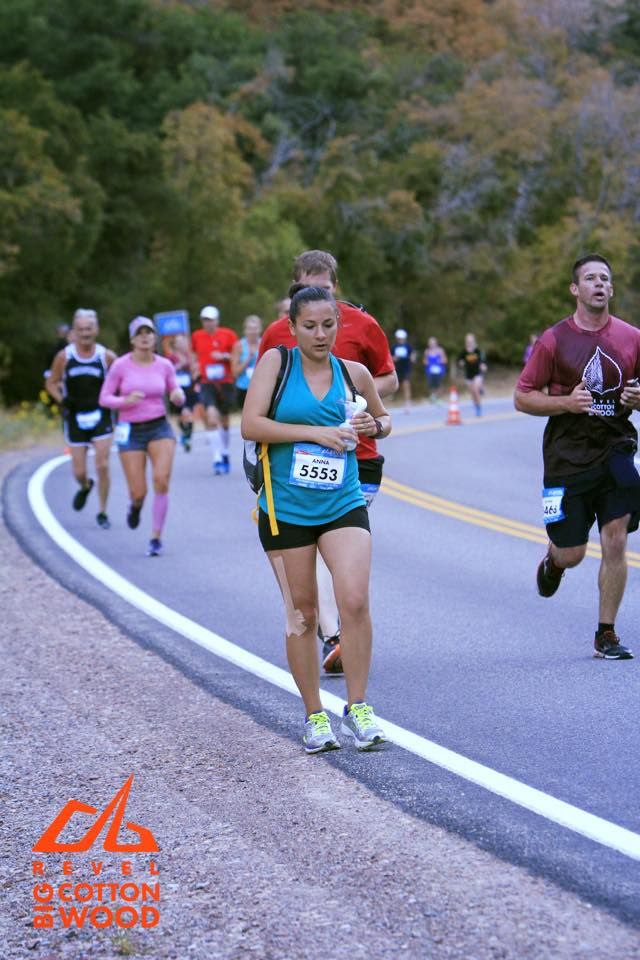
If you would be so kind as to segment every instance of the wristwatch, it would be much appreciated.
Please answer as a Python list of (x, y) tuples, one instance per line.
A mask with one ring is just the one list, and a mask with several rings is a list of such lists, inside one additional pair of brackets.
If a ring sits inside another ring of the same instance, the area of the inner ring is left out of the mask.
[(383, 435), (384, 429), (381, 422), (378, 418), (373, 418), (376, 426), (376, 433), (374, 434), (373, 439), (378, 439)]

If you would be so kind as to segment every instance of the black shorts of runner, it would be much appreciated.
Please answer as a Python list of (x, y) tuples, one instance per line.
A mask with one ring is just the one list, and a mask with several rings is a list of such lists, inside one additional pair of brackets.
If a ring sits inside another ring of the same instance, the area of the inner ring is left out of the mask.
[(224, 382), (220, 383), (201, 383), (200, 390), (200, 401), (206, 409), (213, 406), (217, 409), (220, 414), (225, 415), (229, 414), (232, 410), (235, 402), (235, 384), (231, 383)]
[(77, 421), (88, 414), (65, 412), (63, 419), (64, 434), (67, 445), (72, 446), (88, 446), (94, 441), (113, 436), (113, 420), (111, 410), (102, 408), (96, 425), (89, 429), (83, 429)]
[(117, 442), (119, 452), (145, 452), (150, 442), (163, 439), (170, 439), (175, 441), (175, 434), (166, 417), (161, 417), (150, 420), (131, 424), (128, 439), (126, 443)]
[(444, 374), (440, 373), (430, 373), (426, 372), (426, 377), (428, 389), (433, 390), (437, 390), (441, 385), (443, 380)]
[(271, 533), (268, 515), (260, 508), (259, 515), (259, 536), (262, 547), (266, 551), (280, 550), (308, 546), (316, 543), (322, 535), (332, 530), (350, 527), (360, 528), (370, 532), (368, 515), (366, 507), (360, 506), (327, 523), (311, 526), (292, 524), (278, 520), (279, 535), (275, 536)]
[(629, 514), (628, 532), (637, 531), (640, 519), (640, 478), (633, 464), (633, 455), (613, 459), (608, 462), (573, 476), (557, 479), (545, 477), (544, 487), (565, 487), (565, 492), (562, 501), (563, 519), (546, 525), (546, 532), (553, 544), (560, 548), (582, 546), (588, 542), (590, 529), (597, 520), (599, 530), (609, 522)]
[(174, 415), (179, 416), (184, 409), (193, 410), (197, 404), (201, 402), (199, 388), (192, 386), (182, 388), (185, 396), (185, 403), (181, 406), (177, 406), (170, 402), (169, 404), (170, 412)]
[(382, 476), (384, 459), (380, 454), (372, 458), (358, 459), (358, 469), (359, 479), (361, 483), (380, 485), (382, 480)]
[(358, 459), (358, 466), (359, 478), (362, 492), (366, 502), (367, 509), (370, 507), (380, 488), (384, 458), (381, 454), (372, 458), (362, 459)]

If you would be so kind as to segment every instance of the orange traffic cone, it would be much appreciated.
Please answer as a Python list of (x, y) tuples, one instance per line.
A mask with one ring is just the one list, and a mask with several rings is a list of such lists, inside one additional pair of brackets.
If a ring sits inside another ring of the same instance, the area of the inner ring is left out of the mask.
[(461, 425), (462, 423), (458, 400), (458, 392), (456, 387), (452, 386), (450, 390), (448, 413), (446, 421), (446, 425)]

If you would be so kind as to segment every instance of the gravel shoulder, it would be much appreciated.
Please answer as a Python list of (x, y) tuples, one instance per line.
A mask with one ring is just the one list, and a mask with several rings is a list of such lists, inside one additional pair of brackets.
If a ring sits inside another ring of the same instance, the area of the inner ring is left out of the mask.
[[(311, 758), (237, 709), (218, 700), (151, 651), (143, 649), (97, 611), (45, 574), (21, 549), (1, 521), (0, 526), (0, 638), (3, 653), (0, 686), (3, 749), (0, 761), (3, 831), (0, 884), (5, 907), (0, 916), (1, 957), (84, 960), (128, 956), (159, 958), (294, 960), (323, 957), (350, 960), (534, 958), (538, 960), (640, 958), (639, 933), (560, 888), (401, 811), (317, 757)], [(103, 879), (115, 880), (124, 858), (133, 862), (133, 875), (147, 878), (151, 858), (160, 866), (161, 922), (151, 929), (97, 928), (36, 930), (33, 925), (32, 845), (70, 797), (103, 808), (132, 772), (136, 772), (125, 819), (151, 828), (161, 847), (158, 855), (69, 854), (75, 873), (62, 875), (62, 854), (40, 855), (51, 883), (90, 881), (91, 861), (103, 860)], [(29, 457), (29, 451), (0, 454), (0, 484), (15, 465)]]

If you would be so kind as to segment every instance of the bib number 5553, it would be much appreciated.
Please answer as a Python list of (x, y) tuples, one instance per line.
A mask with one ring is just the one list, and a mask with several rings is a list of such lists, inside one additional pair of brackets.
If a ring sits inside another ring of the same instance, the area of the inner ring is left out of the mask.
[(300, 466), (299, 476), (302, 478), (306, 478), (324, 480), (336, 481), (338, 477), (338, 472), (336, 468), (329, 468), (325, 466), (309, 465), (305, 463)]
[(342, 486), (345, 478), (346, 454), (340, 454), (334, 451), (315, 444), (294, 444), (289, 483), (293, 485), (321, 489), (336, 489)]

